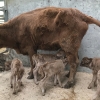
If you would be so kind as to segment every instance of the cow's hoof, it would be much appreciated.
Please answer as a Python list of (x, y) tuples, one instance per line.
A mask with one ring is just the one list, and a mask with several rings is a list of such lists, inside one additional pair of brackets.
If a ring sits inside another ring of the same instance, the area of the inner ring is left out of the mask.
[(64, 88), (69, 88), (75, 85), (75, 82), (73, 81), (70, 82), (69, 80), (64, 86)]
[(26, 78), (29, 79), (33, 79), (35, 77), (32, 75), (30, 75)]

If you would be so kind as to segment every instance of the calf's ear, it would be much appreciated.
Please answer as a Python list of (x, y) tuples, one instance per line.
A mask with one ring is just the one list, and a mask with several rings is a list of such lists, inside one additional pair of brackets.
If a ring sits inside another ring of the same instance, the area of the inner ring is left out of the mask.
[(91, 63), (92, 62), (92, 58), (89, 58), (89, 63)]
[(90, 63), (92, 62), (92, 58), (85, 58), (85, 63), (89, 64)]

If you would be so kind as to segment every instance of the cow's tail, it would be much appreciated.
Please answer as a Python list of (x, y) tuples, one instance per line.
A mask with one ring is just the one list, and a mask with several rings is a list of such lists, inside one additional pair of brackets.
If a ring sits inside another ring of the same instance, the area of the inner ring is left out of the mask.
[(95, 24), (100, 27), (100, 21), (96, 19), (94, 19), (94, 18), (90, 16), (86, 16), (85, 21), (89, 24)]
[(79, 16), (80, 16), (82, 20), (86, 22), (88, 24), (95, 24), (100, 27), (100, 21), (90, 16), (84, 14), (78, 10), (77, 9), (78, 15)]

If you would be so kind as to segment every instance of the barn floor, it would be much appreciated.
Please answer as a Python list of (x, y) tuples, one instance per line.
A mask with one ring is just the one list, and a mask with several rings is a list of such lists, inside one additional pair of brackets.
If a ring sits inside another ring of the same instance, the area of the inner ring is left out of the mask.
[(95, 93), (96, 89), (97, 88), (91, 89), (87, 89), (88, 85), (90, 82), (92, 78), (92, 74), (90, 73), (77, 72), (76, 79), (77, 83), (73, 88), (67, 89), (61, 88), (58, 86), (53, 86), (46, 91), (46, 95), (45, 96), (41, 96), (41, 92), (38, 86), (34, 84), (33, 80), (28, 80), (27, 77), (28, 73), (30, 68), (25, 68), (25, 74), (22, 81), (23, 81), (24, 86), (22, 87), (22, 91), (15, 95), (12, 94), (12, 89), (10, 87), (10, 78), (9, 80), (10, 75), (10, 71), (1, 72), (0, 75), (0, 100), (91, 100), (91, 99)]

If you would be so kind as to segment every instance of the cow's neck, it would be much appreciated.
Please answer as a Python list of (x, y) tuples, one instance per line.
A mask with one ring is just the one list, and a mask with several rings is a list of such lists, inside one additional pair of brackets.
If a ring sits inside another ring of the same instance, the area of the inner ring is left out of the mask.
[(16, 37), (15, 39), (14, 29), (11, 29), (14, 27), (9, 26), (8, 23), (4, 23), (6, 24), (1, 24), (0, 27), (0, 48), (4, 47), (13, 48), (13, 49), (16, 48)]

